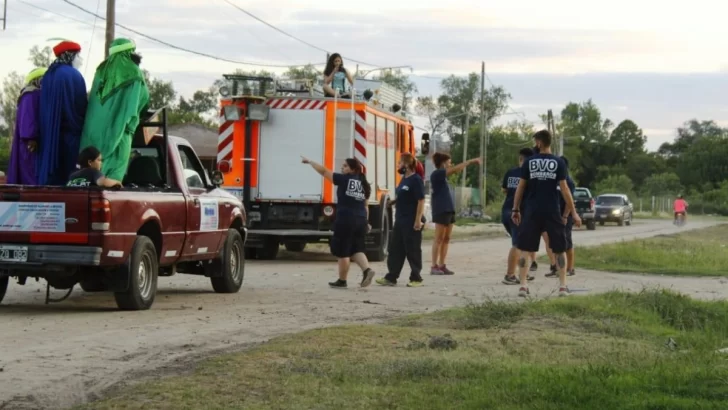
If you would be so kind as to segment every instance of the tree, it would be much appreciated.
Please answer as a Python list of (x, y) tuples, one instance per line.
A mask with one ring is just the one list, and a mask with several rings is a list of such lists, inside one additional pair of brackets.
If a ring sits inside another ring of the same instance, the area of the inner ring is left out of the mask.
[(445, 140), (441, 137), (445, 131), (447, 121), (447, 117), (438, 103), (432, 96), (421, 96), (416, 98), (415, 112), (420, 115), (428, 118), (428, 127), (431, 134), (431, 140), (436, 144)]
[(13, 70), (3, 81), (2, 86), (2, 90), (0, 93), (0, 117), (5, 124), (8, 136), (12, 136), (14, 131), (18, 98), (24, 85), (24, 78), (19, 74)]
[(290, 67), (283, 76), (290, 79), (299, 80), (310, 80), (313, 84), (321, 77), (322, 73), (317, 70), (314, 65), (310, 64), (300, 67)]
[(599, 195), (609, 193), (617, 193), (631, 195), (633, 192), (634, 186), (631, 180), (625, 175), (617, 175), (615, 176), (611, 176), (595, 184), (595, 192)]
[(390, 70), (385, 70), (378, 76), (374, 76), (373, 79), (380, 81), (389, 85), (403, 93), (402, 111), (406, 111), (409, 107), (414, 94), (418, 91), (416, 84), (410, 80), (407, 74), (403, 73), (401, 69), (397, 69), (393, 70), (389, 69)]
[(660, 146), (658, 152), (668, 160), (673, 167), (677, 162), (677, 158), (681, 156), (686, 151), (696, 142), (704, 138), (719, 137), (726, 137), (728, 134), (728, 129), (721, 128), (713, 121), (700, 121), (695, 118), (684, 123), (683, 127), (677, 128), (677, 135), (673, 143), (665, 143)]
[(707, 185), (710, 187), (717, 187), (719, 184), (728, 179), (728, 146), (728, 137), (722, 136), (704, 136), (695, 140), (680, 156), (677, 160), (676, 170), (682, 183), (687, 187), (703, 187)]
[(608, 140), (608, 142), (618, 148), (621, 163), (626, 163), (630, 156), (644, 153), (646, 140), (642, 130), (631, 120), (628, 119), (621, 122), (612, 132)]
[(623, 168), (625, 173), (634, 183), (636, 187), (641, 187), (643, 183), (649, 176), (665, 172), (667, 168), (665, 161), (659, 154), (651, 152), (649, 153), (643, 152), (638, 154), (630, 156)]
[(171, 81), (166, 81), (156, 78), (152, 78), (147, 70), (143, 70), (143, 72), (150, 96), (149, 101), (149, 107), (152, 109), (156, 109), (164, 107), (170, 107), (175, 101), (177, 94)]
[(51, 65), (56, 58), (52, 49), (48, 46), (46, 46), (41, 49), (39, 46), (35, 45), (30, 49), (30, 55), (28, 60), (32, 63), (34, 67), (47, 67)]
[(667, 195), (671, 196), (675, 196), (684, 190), (679, 177), (674, 172), (669, 172), (649, 176), (644, 182), (642, 189), (642, 193), (649, 196), (663, 196)]

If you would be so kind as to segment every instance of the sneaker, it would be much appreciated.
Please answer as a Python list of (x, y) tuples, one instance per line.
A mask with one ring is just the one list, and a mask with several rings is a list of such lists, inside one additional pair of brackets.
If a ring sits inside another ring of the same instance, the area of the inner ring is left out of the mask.
[(520, 280), (514, 275), (513, 276), (507, 275), (505, 275), (503, 280), (502, 281), (503, 284), (510, 285), (516, 285), (520, 284)]
[(329, 282), (329, 286), (333, 288), (339, 288), (343, 289), (347, 288), (347, 282), (340, 279), (337, 280), (333, 282)]
[(363, 287), (368, 287), (371, 283), (375, 275), (375, 272), (371, 269), (369, 268), (363, 272), (363, 276), (362, 280), (360, 284), (360, 287), (365, 288)]
[(375, 282), (380, 285), (383, 286), (396, 286), (396, 283), (389, 280), (385, 278), (380, 278), (375, 281)]
[(445, 275), (444, 271), (439, 267), (437, 266), (433, 266), (431, 269), (431, 275)]
[(521, 297), (525, 297), (529, 295), (529, 289), (526, 287), (522, 287), (519, 289), (518, 296)]
[(568, 287), (560, 287), (558, 296), (561, 297), (569, 296), (570, 291), (569, 291)]
[(555, 265), (552, 265), (551, 264), (549, 273), (545, 274), (545, 277), (549, 278), (553, 278), (558, 277), (558, 271)]
[(423, 286), (423, 282), (421, 281), (410, 281), (407, 285), (407, 287), (421, 287)]
[(575, 276), (575, 274), (576, 274), (574, 269), (573, 269), (569, 271), (568, 272), (568, 276)]
[(450, 270), (445, 266), (447, 265), (442, 265), (439, 267), (441, 271), (442, 271), (444, 275), (454, 275), (454, 272)]
[(530, 266), (530, 271), (537, 271), (538, 267), (538, 265), (536, 261), (533, 261), (531, 265)]

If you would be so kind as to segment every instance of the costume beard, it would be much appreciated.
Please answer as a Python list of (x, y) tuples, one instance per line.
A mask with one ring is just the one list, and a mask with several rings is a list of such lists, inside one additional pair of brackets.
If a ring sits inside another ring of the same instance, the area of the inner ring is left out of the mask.
[(131, 53), (130, 57), (133, 62), (139, 67), (142, 57), (140, 54), (136, 53)]
[(76, 54), (73, 60), (72, 61), (72, 66), (78, 70), (82, 67), (83, 63), (83, 60), (80, 54)]

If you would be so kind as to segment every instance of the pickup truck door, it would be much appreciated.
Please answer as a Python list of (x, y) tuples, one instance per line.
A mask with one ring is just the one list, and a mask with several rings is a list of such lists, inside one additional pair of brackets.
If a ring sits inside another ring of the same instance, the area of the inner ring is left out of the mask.
[(181, 260), (200, 260), (214, 258), (217, 254), (222, 232), (220, 228), (220, 205), (217, 197), (211, 194), (210, 184), (199, 159), (190, 147), (179, 144), (178, 149), (182, 166), (183, 180), (179, 182), (184, 185), (189, 195), (186, 196), (187, 208), (187, 239), (181, 256)]

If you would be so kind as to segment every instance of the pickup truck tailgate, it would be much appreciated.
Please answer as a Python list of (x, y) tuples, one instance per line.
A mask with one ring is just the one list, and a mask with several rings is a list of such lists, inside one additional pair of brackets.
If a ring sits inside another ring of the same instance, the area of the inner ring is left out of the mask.
[(0, 243), (49, 244), (88, 244), (90, 205), (90, 191), (86, 189), (53, 187), (0, 186)]

